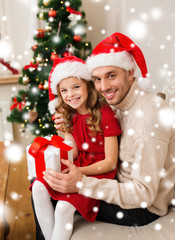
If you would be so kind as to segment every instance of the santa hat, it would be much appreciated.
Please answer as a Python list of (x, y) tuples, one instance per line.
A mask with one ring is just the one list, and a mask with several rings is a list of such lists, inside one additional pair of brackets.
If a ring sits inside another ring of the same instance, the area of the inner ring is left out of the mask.
[(129, 38), (123, 34), (121, 33), (116, 32), (99, 43), (94, 49), (91, 55), (87, 60), (87, 64), (88, 70), (92, 73), (93, 70), (99, 67), (108, 66), (114, 66), (122, 68), (128, 71), (136, 68), (136, 63), (139, 68), (144, 78), (147, 77), (148, 71), (147, 73), (147, 68), (144, 56), (142, 52), (138, 46)]
[(69, 77), (75, 77), (87, 80), (91, 80), (90, 74), (89, 73), (87, 69), (86, 63), (81, 59), (78, 58), (74, 56), (69, 56), (67, 57), (61, 58), (57, 58), (54, 60), (53, 67), (50, 73), (49, 78), (49, 101), (50, 99), (49, 105), (49, 109), (52, 115), (53, 114), (55, 113), (55, 108), (58, 104), (58, 99), (54, 97), (57, 95), (57, 86), (61, 81), (62, 80)]

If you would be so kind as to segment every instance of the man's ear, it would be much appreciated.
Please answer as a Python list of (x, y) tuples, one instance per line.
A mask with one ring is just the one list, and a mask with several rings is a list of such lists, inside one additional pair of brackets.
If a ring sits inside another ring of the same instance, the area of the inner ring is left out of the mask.
[(128, 71), (127, 70), (128, 75), (128, 79), (131, 84), (133, 83), (134, 79), (134, 74), (135, 70), (133, 69)]

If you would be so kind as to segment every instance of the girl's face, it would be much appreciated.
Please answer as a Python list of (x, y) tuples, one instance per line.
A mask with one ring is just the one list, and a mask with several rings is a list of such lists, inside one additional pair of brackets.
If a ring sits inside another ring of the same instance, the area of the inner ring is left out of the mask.
[(63, 101), (74, 109), (75, 109), (81, 114), (87, 114), (88, 112), (86, 107), (86, 103), (88, 96), (88, 91), (87, 86), (85, 82), (75, 77), (71, 77), (64, 79), (59, 83), (59, 87), (60, 91)]

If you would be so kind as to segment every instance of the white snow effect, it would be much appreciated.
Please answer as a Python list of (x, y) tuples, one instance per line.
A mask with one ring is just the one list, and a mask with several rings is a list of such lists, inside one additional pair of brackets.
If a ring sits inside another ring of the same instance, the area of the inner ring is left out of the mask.
[(160, 223), (156, 223), (158, 224), (155, 224), (155, 229), (156, 231), (160, 231), (162, 229), (162, 225)]
[(80, 182), (77, 182), (76, 186), (77, 188), (81, 188), (83, 185), (83, 183), (79, 181)]
[(91, 140), (92, 142), (96, 142), (96, 138), (94, 137), (92, 137)]
[(18, 201), (20, 197), (18, 193), (14, 191), (10, 193), (11, 200), (12, 198), (14, 201)]
[(89, 148), (89, 144), (87, 143), (83, 143), (82, 146), (83, 149), (86, 150)]
[(99, 191), (97, 194), (98, 198), (101, 199), (103, 198), (104, 194), (102, 191)]
[(12, 144), (8, 147), (6, 147), (5, 152), (5, 157), (6, 157), (8, 161), (14, 162), (18, 162), (22, 160), (23, 154), (23, 148), (18, 144)]
[(159, 120), (162, 125), (166, 127), (172, 127), (175, 122), (175, 111), (173, 109), (169, 108), (163, 108), (165, 109), (161, 109), (159, 112)]
[(163, 14), (162, 9), (158, 7), (152, 7), (150, 11), (150, 15), (153, 20), (160, 20), (162, 18)]
[(118, 219), (122, 219), (124, 216), (123, 212), (117, 212), (116, 216)]
[(85, 26), (81, 24), (77, 24), (74, 28), (73, 31), (75, 35), (82, 35), (86, 33), (86, 27)]
[(109, 11), (110, 9), (110, 5), (105, 5), (104, 7), (105, 11)]
[(140, 167), (139, 166), (137, 163), (133, 163), (132, 165), (132, 169), (135, 170), (136, 170)]
[(5, 40), (2, 39), (0, 42), (0, 58), (2, 58), (6, 61), (7, 61), (9, 60), (12, 53), (12, 45), (9, 41)]
[(148, 31), (148, 27), (145, 23), (140, 20), (136, 19), (132, 20), (131, 20), (128, 25), (127, 28), (127, 33), (133, 37), (134, 38), (140, 40), (144, 39), (146, 36)]
[(145, 176), (144, 180), (147, 182), (151, 182), (151, 176)]
[(148, 205), (147, 202), (143, 201), (143, 203), (142, 201), (140, 205), (141, 207), (142, 208), (147, 208)]
[(125, 161), (123, 163), (122, 161), (122, 165), (125, 169), (126, 168), (129, 166), (129, 163)]
[(71, 230), (73, 227), (71, 223), (67, 223), (65, 226), (66, 230)]
[(135, 132), (134, 129), (132, 129), (132, 128), (128, 130), (128, 136), (133, 136)]
[(166, 177), (166, 170), (164, 168), (159, 172), (159, 176), (162, 178)]
[(94, 206), (96, 207), (93, 207), (93, 211), (96, 212), (98, 212), (98, 207)]

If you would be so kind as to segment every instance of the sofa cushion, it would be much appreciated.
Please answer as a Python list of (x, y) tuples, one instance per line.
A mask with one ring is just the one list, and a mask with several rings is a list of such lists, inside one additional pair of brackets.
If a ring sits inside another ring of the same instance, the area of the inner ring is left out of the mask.
[(71, 240), (118, 240), (116, 239), (123, 240), (175, 240), (175, 208), (171, 207), (170, 206), (168, 214), (164, 216), (159, 218), (150, 224), (138, 227), (131, 227), (123, 226), (107, 223), (96, 221), (93, 223), (88, 222), (78, 215), (75, 215), (73, 235), (72, 234)]

